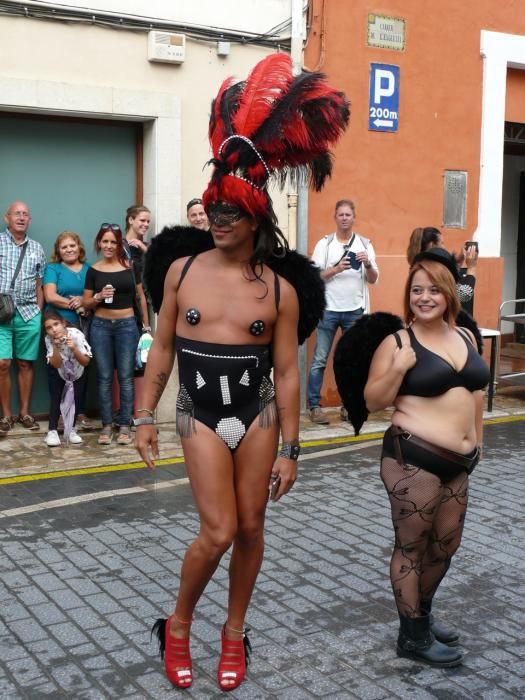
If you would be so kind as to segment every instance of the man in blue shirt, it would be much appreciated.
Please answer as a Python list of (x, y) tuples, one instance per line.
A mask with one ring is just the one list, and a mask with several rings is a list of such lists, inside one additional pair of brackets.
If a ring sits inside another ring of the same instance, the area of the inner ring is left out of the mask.
[[(0, 435), (8, 433), (17, 420), (29, 430), (38, 430), (39, 426), (29, 411), (29, 405), (33, 382), (33, 365), (38, 356), (40, 346), (41, 324), (41, 313), (43, 302), (42, 278), (46, 267), (46, 260), (43, 248), (40, 244), (27, 236), (27, 231), (31, 222), (30, 210), (23, 201), (15, 201), (8, 208), (4, 217), (7, 227), (5, 231), (0, 233), (0, 293), (9, 294), (13, 277), (21, 254), (26, 247), (21, 266), (15, 282), (13, 296), (16, 309), (15, 316), (10, 321), (0, 322), (0, 402), (3, 414), (0, 420)], [(13, 358), (17, 361), (18, 373), (17, 381), (20, 401), (20, 414), (17, 418), (11, 415), (11, 383), (10, 368)]]

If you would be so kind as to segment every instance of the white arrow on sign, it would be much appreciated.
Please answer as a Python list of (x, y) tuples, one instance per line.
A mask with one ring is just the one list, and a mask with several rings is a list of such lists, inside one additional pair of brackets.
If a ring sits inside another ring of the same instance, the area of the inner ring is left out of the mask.
[(383, 120), (377, 119), (372, 123), (377, 127), (382, 126), (393, 127), (393, 121), (391, 120)]

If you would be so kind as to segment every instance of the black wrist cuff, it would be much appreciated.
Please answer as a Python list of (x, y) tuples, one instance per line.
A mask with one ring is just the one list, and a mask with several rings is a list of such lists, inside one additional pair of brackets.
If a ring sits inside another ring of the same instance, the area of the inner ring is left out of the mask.
[(294, 460), (294, 462), (298, 460), (301, 448), (299, 442), (287, 442), (283, 443), (279, 452), (279, 456)]

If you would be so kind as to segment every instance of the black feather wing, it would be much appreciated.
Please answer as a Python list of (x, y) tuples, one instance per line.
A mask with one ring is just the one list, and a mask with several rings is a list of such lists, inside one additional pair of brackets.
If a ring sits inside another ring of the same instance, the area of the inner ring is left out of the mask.
[(475, 338), (477, 349), (480, 355), (483, 353), (483, 341), (481, 333), (478, 326), (476, 322), (473, 318), (468, 312), (461, 308), (456, 319), (456, 324), (457, 326), (466, 328), (472, 332)]
[(325, 286), (320, 274), (320, 270), (309, 258), (294, 251), (287, 251), (283, 257), (273, 257), (267, 263), (272, 270), (287, 280), (295, 289), (298, 297), (299, 307), (298, 338), (299, 344), (303, 343), (315, 329), (322, 317), (325, 307)]
[(354, 429), (356, 435), (358, 435), (364, 422), (367, 420), (368, 414), (364, 397), (364, 390), (368, 377), (370, 365), (374, 352), (385, 337), (404, 328), (403, 322), (398, 316), (384, 312), (378, 312), (371, 314), (365, 314), (347, 331), (341, 337), (336, 347), (334, 357), (334, 370), (337, 387)]
[(162, 303), (165, 277), (172, 263), (178, 258), (195, 255), (214, 248), (214, 243), (210, 232), (187, 226), (175, 226), (164, 228), (159, 234), (152, 239), (146, 254), (143, 277), (144, 285), (152, 303), (154, 311), (158, 313)]

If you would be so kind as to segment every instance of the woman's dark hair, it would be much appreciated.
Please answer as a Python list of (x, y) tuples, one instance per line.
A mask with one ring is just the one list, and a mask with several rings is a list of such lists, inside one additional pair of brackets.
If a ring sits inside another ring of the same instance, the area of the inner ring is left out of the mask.
[(99, 253), (101, 249), (101, 241), (105, 233), (110, 232), (115, 236), (117, 245), (116, 257), (120, 264), (121, 264), (125, 267), (129, 267), (129, 263), (123, 243), (123, 234), (119, 226), (115, 224), (109, 225), (102, 225), (99, 230), (95, 238), (94, 245), (94, 249), (96, 253)]
[(407, 258), (409, 265), (412, 265), (414, 259), (417, 254), (425, 251), (432, 245), (438, 246), (441, 241), (441, 232), (435, 227), (422, 227), (413, 229), (407, 250)]
[(280, 258), (284, 257), (289, 249), (288, 243), (278, 225), (277, 217), (270, 202), (268, 209), (268, 216), (257, 219), (257, 229), (255, 233), (254, 248), (253, 252), (248, 262), (255, 279), (263, 283), (266, 289), (263, 299), (268, 293), (267, 285), (262, 278), (263, 264), (268, 262), (272, 257), (276, 257)]
[(45, 322), (52, 320), (57, 320), (64, 324), (67, 327), (71, 327), (71, 325), (66, 318), (65, 318), (55, 311), (50, 310), (43, 312), (42, 323), (43, 327), (45, 328)]

